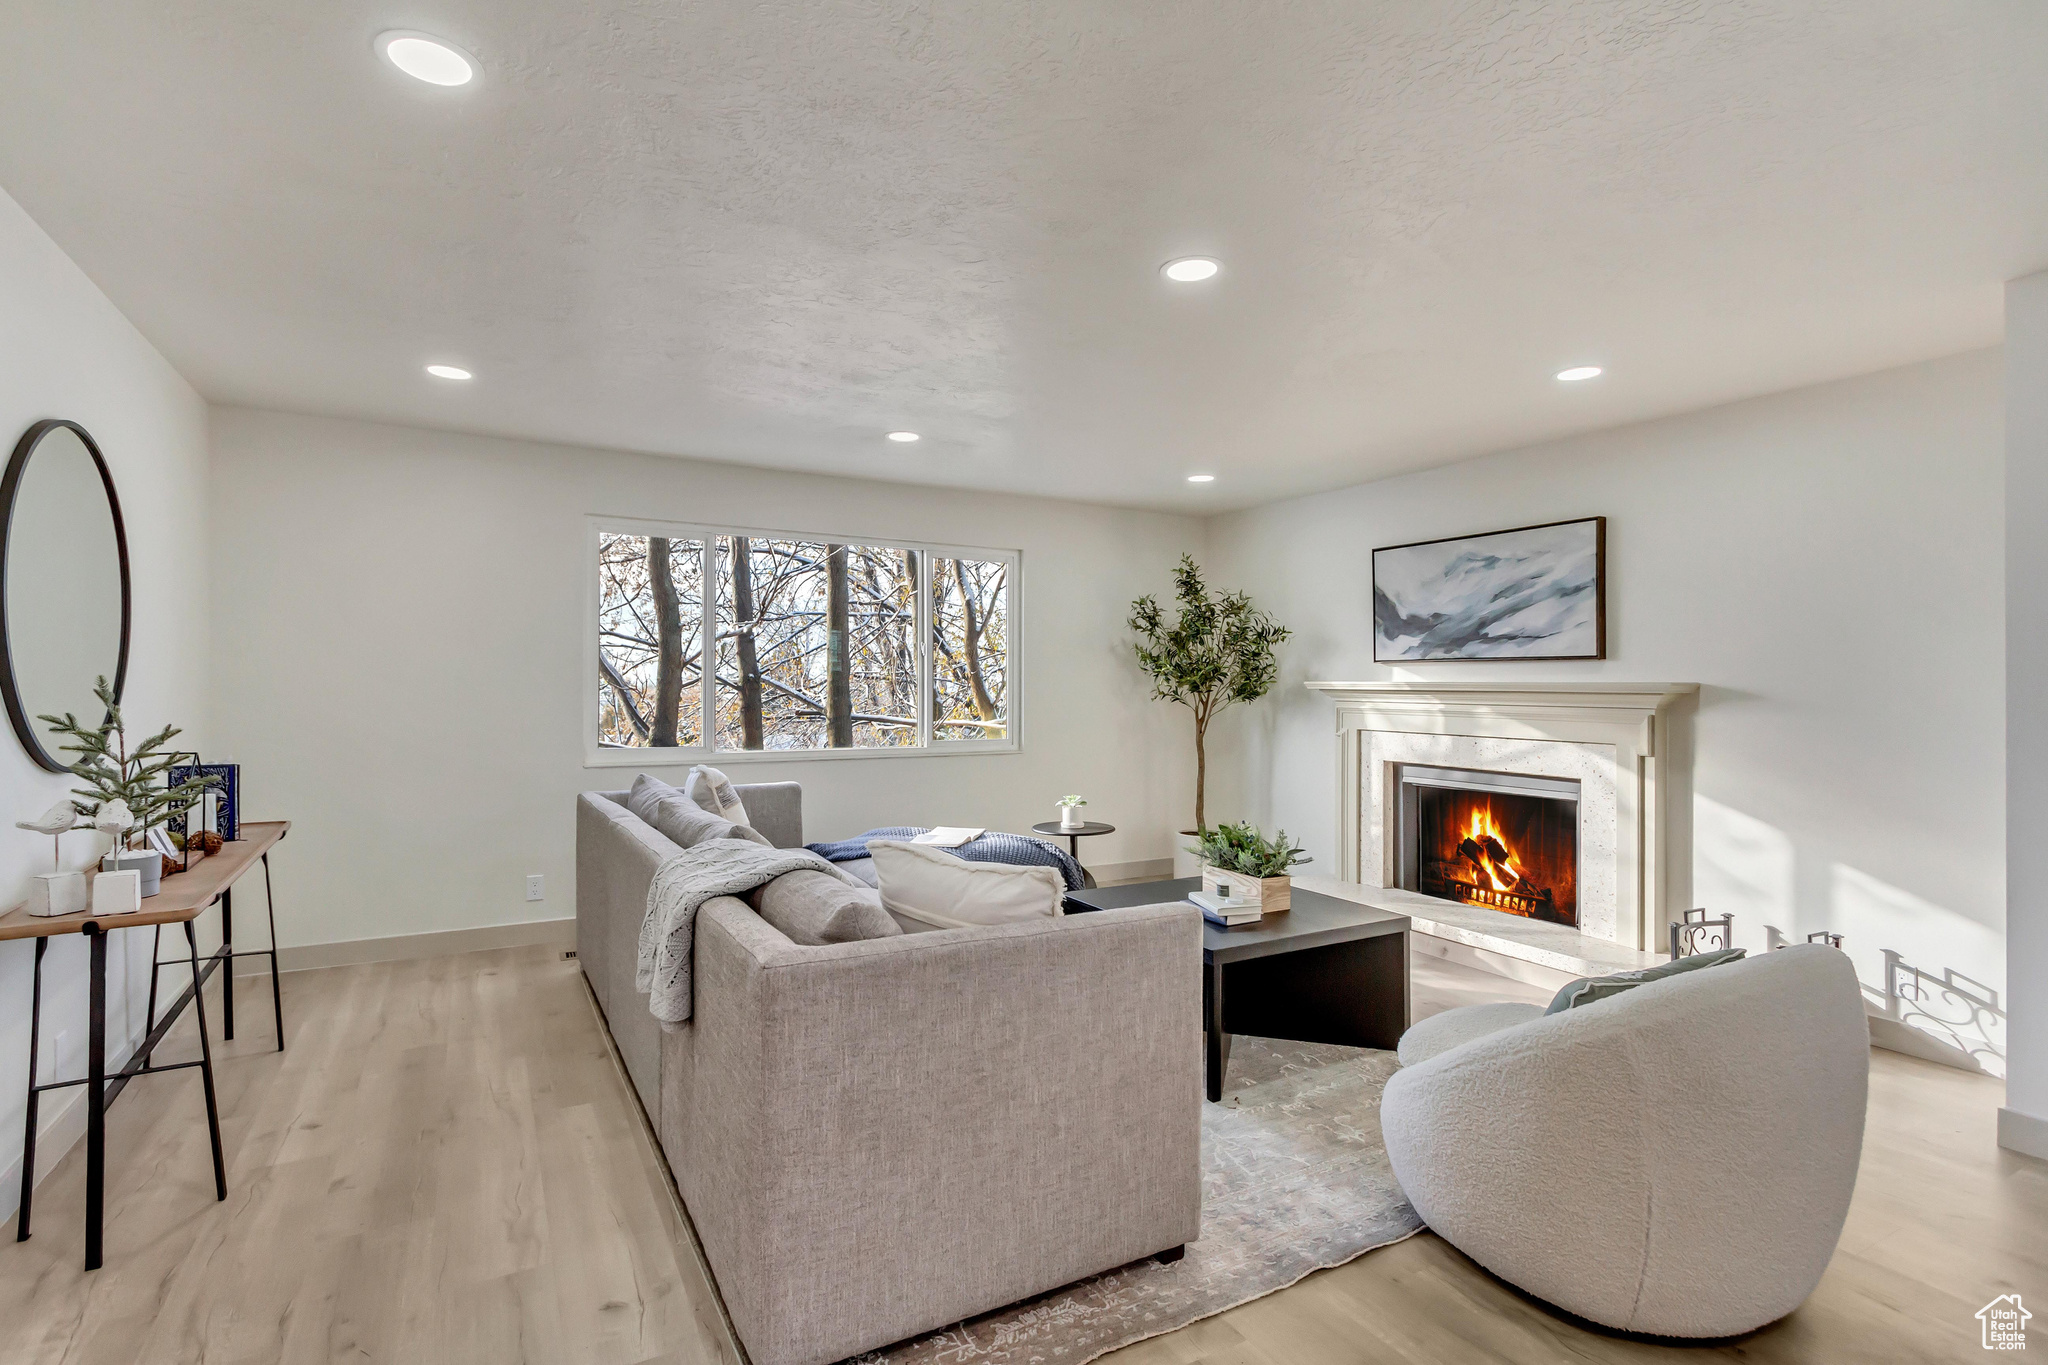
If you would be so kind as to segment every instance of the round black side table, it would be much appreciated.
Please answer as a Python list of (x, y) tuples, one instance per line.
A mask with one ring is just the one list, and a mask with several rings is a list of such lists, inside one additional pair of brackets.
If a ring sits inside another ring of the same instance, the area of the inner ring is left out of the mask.
[(1105, 823), (1089, 822), (1076, 827), (1066, 827), (1055, 821), (1036, 823), (1031, 827), (1034, 833), (1050, 836), (1066, 836), (1070, 845), (1070, 854), (1079, 864), (1078, 847), (1078, 838), (1115, 832), (1116, 827)]

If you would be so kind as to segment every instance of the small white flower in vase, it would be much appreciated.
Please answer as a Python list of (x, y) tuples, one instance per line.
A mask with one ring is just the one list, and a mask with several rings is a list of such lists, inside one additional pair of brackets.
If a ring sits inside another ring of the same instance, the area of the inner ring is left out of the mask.
[(1066, 795), (1058, 802), (1060, 813), (1060, 826), (1064, 829), (1080, 829), (1086, 824), (1085, 809), (1088, 801), (1077, 795)]

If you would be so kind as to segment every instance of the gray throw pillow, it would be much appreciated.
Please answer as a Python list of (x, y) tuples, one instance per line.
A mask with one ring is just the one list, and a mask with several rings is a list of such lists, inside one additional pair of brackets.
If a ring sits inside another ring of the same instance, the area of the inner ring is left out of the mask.
[(1594, 978), (1580, 978), (1561, 988), (1545, 1011), (1547, 1015), (1610, 998), (1642, 984), (1690, 971), (1702, 969), (1742, 959), (1747, 951), (1738, 947), (1679, 958), (1659, 966)]
[(626, 802), (629, 810), (681, 848), (690, 849), (710, 839), (737, 838), (768, 845), (768, 839), (746, 826), (738, 825), (706, 811), (684, 792), (643, 773), (637, 777)]
[(850, 885), (830, 873), (803, 869), (780, 875), (746, 896), (761, 917), (795, 943), (813, 946), (901, 935), (902, 930), (882, 906), (878, 891)]

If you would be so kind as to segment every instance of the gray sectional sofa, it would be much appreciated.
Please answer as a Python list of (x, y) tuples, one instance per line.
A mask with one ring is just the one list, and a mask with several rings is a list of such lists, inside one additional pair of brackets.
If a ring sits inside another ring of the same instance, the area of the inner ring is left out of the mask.
[[(664, 1034), (634, 987), (637, 941), (651, 876), (677, 847), (625, 808), (625, 792), (586, 792), (578, 798), (578, 957), (669, 1161), (729, 1313), (754, 1365), (818, 1365), (919, 1334), (1195, 1240), (1200, 1220), (1200, 920), (1193, 908), (1115, 911), (1023, 924), (947, 930), (823, 946), (797, 946), (733, 897), (709, 901), (696, 920), (694, 1019)], [(764, 783), (739, 788), (755, 828), (782, 848), (803, 843), (800, 786)]]

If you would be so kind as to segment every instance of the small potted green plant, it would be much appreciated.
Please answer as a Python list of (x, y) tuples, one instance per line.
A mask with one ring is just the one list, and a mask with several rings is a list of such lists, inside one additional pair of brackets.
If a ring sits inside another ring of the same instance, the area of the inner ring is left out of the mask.
[(180, 757), (165, 747), (181, 730), (169, 725), (129, 750), (120, 708), (107, 679), (100, 676), (94, 693), (105, 708), (105, 720), (94, 726), (83, 725), (73, 714), (39, 716), (56, 734), (73, 739), (59, 749), (83, 756), (69, 769), (88, 785), (74, 790), (76, 808), (89, 824), (111, 833), (115, 845), (103, 861), (102, 869), (139, 871), (143, 897), (158, 893), (163, 859), (155, 849), (130, 850), (130, 839), (190, 809), (216, 779), (208, 775), (170, 786), (164, 779)]
[(1198, 845), (1187, 850), (1201, 858), (1202, 890), (1215, 896), (1257, 904), (1264, 915), (1288, 910), (1291, 902), (1291, 867), (1313, 861), (1281, 830), (1269, 840), (1247, 821), (1201, 831)]
[(1079, 795), (1067, 795), (1062, 797), (1058, 803), (1060, 814), (1060, 827), (1071, 830), (1079, 829), (1086, 823), (1084, 807), (1089, 803)]

